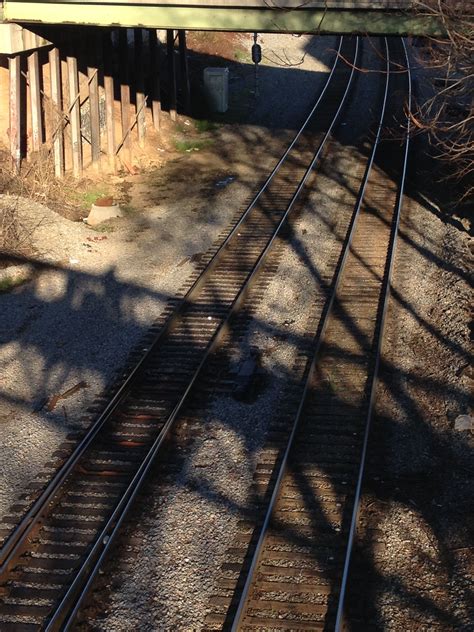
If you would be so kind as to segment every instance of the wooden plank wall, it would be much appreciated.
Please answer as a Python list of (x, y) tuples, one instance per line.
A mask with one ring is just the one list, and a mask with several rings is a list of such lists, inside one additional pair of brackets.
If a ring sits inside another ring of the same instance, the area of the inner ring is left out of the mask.
[[(70, 173), (79, 178), (89, 169), (98, 172), (115, 172), (122, 167), (131, 171), (140, 148), (144, 148), (150, 135), (159, 133), (164, 108), (160, 96), (167, 93), (166, 115), (176, 120), (176, 53), (186, 56), (185, 32), (179, 32), (179, 50), (175, 46), (175, 31), (168, 32), (165, 46), (158, 41), (156, 29), (114, 29), (95, 27), (72, 27), (67, 29), (61, 28), (55, 33), (48, 33), (49, 38), (54, 44), (49, 48), (8, 56), (9, 87), (8, 98), (10, 151), (14, 170), (19, 173), (23, 164), (36, 160), (50, 160), (56, 177)], [(188, 114), (190, 105), (187, 60), (182, 57), (178, 66), (183, 94), (181, 112)], [(161, 72), (166, 55), (166, 64), (167, 72)]]

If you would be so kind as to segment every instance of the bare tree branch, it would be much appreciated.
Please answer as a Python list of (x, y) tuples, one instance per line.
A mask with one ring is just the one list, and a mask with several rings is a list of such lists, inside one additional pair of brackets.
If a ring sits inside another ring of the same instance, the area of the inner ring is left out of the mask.
[(435, 157), (449, 165), (448, 177), (456, 180), (463, 185), (462, 200), (473, 194), (474, 160), (474, 139), (473, 135), (474, 103), (472, 96), (474, 92), (474, 57), (472, 53), (474, 46), (474, 5), (468, 0), (427, 0), (416, 3), (419, 14), (435, 16), (442, 22), (446, 35), (442, 38), (428, 38), (424, 41), (419, 54), (422, 65), (437, 73), (434, 83), (436, 90), (432, 96), (418, 105), (411, 115), (414, 126), (418, 131), (428, 134)]

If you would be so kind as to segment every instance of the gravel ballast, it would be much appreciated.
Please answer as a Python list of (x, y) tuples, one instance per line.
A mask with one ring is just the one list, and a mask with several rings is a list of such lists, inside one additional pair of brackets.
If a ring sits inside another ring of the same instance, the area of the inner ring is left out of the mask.
[(301, 341), (308, 333), (308, 319), (315, 314), (320, 291), (319, 278), (327, 278), (335, 263), (349, 220), (352, 204), (335, 216), (336, 208), (342, 209), (326, 192), (330, 188), (341, 204), (351, 196), (335, 183), (336, 177), (343, 182), (345, 173), (356, 158), (346, 150), (340, 148), (327, 170), (331, 170), (332, 176), (320, 176), (318, 186), (312, 181), (308, 187), (314, 191), (305, 199), (303, 213), (295, 226), (296, 235), (285, 248), (276, 274), (270, 282), (243, 339), (239, 343), (229, 361), (235, 374), (254, 349), (259, 350), (261, 378), (257, 397), (252, 401), (238, 401), (231, 395), (215, 396), (202, 417), (195, 418), (195, 427), (201, 430), (196, 438), (192, 429), (182, 431), (189, 438), (178, 454), (179, 463), (173, 476), (174, 484), (162, 486), (160, 472), (139, 503), (142, 507), (137, 535), (135, 516), (131, 527), (132, 540), (131, 551), (121, 554), (129, 538), (124, 537), (104, 570), (104, 577), (114, 577), (105, 612), (101, 607), (99, 617), (94, 615), (104, 594), (101, 585), (93, 606), (83, 614), (88, 619), (85, 628), (122, 631), (130, 625), (162, 630), (198, 630), (203, 628), (211, 597), (217, 591), (220, 566), (226, 560), (240, 521), (251, 511), (253, 473), (261, 457), (265, 436), (272, 420), (283, 408)]
[[(128, 532), (119, 542), (104, 570), (104, 578), (97, 587), (96, 595), (82, 615), (84, 629), (123, 631), (130, 625), (151, 630), (199, 630), (204, 628), (212, 597), (218, 590), (221, 564), (229, 560), (227, 551), (233, 544), (239, 522), (252, 513), (252, 483), (254, 470), (263, 453), (266, 434), (272, 422), (282, 412), (294, 372), (295, 361), (317, 324), (322, 306), (320, 282), (330, 280), (346, 232), (366, 160), (353, 147), (342, 147), (335, 142), (320, 171), (311, 178), (298, 206), (299, 215), (289, 242), (283, 245), (277, 273), (271, 280), (258, 307), (254, 312), (243, 339), (228, 345), (230, 373), (235, 375), (254, 350), (258, 350), (260, 375), (257, 395), (243, 402), (228, 394), (214, 395), (210, 403), (195, 415), (189, 429), (184, 421), (180, 422), (182, 440), (170, 476), (165, 468), (159, 470), (139, 501), (140, 513), (131, 520)], [(370, 92), (370, 80), (364, 81), (359, 90), (367, 97)], [(355, 115), (357, 103), (349, 114)], [(103, 609), (104, 595), (107, 606)]]
[(368, 601), (374, 604), (366, 616), (385, 630), (472, 630), (470, 594), (472, 583), (472, 503), (474, 438), (472, 431), (455, 429), (458, 416), (472, 414), (472, 380), (468, 320), (470, 298), (469, 271), (471, 258), (469, 235), (455, 225), (444, 222), (432, 211), (407, 197), (402, 214), (397, 262), (394, 272), (394, 294), (388, 318), (383, 371), (378, 389), (377, 410), (369, 451), (369, 471), (361, 517), (368, 528), (379, 529), (377, 550), (365, 550)]
[[(68, 432), (81, 426), (80, 416), (103, 390), (150, 325), (159, 317), (168, 299), (185, 286), (201, 254), (207, 250), (236, 213), (243, 210), (261, 181), (270, 171), (294, 134), (292, 127), (303, 118), (328, 70), (324, 60), (332, 54), (334, 38), (326, 38), (307, 57), (308, 70), (313, 73), (313, 82), (306, 82), (307, 74), (296, 73), (293, 82), (300, 98), (281, 100), (275, 110), (278, 120), (272, 130), (255, 123), (221, 127), (217, 141), (206, 151), (182, 155), (162, 167), (134, 177), (117, 178), (117, 187), (126, 190), (127, 207), (132, 209), (124, 219), (112, 220), (97, 232), (81, 223), (73, 223), (35, 201), (8, 195), (1, 195), (0, 205), (14, 209), (32, 248), (35, 272), (31, 281), (8, 293), (0, 294), (1, 327), (0, 332), (0, 361), (2, 369), (0, 400), (0, 442), (2, 449), (0, 468), (0, 515), (5, 513), (31, 480), (41, 471)], [(280, 47), (299, 56), (313, 38), (280, 37)], [(44, 409), (49, 399), (83, 382), (87, 385), (66, 399), (60, 400), (52, 412)], [(262, 66), (261, 103), (269, 103), (272, 89)]]

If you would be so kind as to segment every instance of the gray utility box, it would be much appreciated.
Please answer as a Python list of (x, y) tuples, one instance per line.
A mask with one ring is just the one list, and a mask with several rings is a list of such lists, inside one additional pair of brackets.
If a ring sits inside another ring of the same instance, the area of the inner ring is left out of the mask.
[(229, 71), (227, 67), (223, 68), (219, 67), (209, 67), (204, 69), (204, 84), (207, 97), (212, 111), (222, 113), (226, 112), (228, 108), (228, 95)]

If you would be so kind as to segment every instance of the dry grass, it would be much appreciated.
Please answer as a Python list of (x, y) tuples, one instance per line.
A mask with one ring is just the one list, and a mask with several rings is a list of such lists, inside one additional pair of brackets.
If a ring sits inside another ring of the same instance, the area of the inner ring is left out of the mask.
[(6, 203), (0, 210), (0, 247), (2, 251), (11, 252), (17, 252), (21, 247), (20, 227), (18, 225), (16, 209), (17, 203), (17, 199), (12, 203)]
[(53, 159), (51, 154), (47, 151), (35, 156), (33, 160), (25, 164), (20, 174), (16, 174), (9, 168), (9, 160), (5, 160), (3, 156), (0, 157), (0, 192), (7, 192), (16, 196), (33, 200), (45, 204), (50, 208), (64, 217), (77, 222), (84, 213), (77, 190), (83, 190), (82, 183), (70, 176), (59, 179), (55, 177)]
[(35, 231), (42, 222), (42, 217), (33, 226), (28, 225), (21, 221), (18, 211), (20, 196), (9, 196), (1, 201), (0, 206), (0, 246), (1, 264), (8, 260), (8, 255), (19, 256), (31, 256), (37, 254), (33, 244), (33, 236)]
[(45, 203), (52, 207), (51, 201), (55, 201), (56, 205), (63, 210), (68, 207), (66, 190), (63, 183), (56, 179), (53, 172), (51, 162), (40, 156), (33, 162), (28, 165), (22, 173), (16, 175), (9, 167), (10, 162), (3, 154), (0, 158), (0, 193), (5, 194), (0, 199), (0, 251), (3, 267), (9, 256), (32, 256), (37, 254), (34, 245), (34, 232), (43, 222), (44, 218), (40, 217), (32, 223), (23, 221), (18, 206), (26, 200), (30, 200)]

